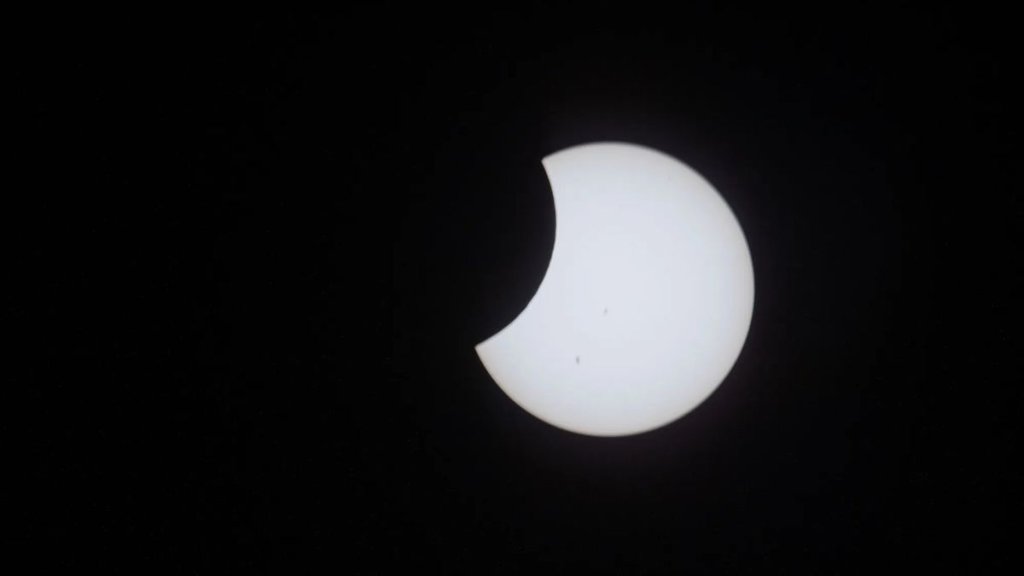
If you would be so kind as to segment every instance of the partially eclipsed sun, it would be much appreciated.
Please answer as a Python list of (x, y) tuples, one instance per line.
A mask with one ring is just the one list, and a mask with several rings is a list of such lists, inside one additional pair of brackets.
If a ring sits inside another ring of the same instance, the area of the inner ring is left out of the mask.
[(750, 326), (755, 287), (750, 253), (739, 223), (721, 196), (701, 176), (680, 161), (651, 149), (623, 143), (595, 143), (568, 148), (542, 159), (551, 185), (556, 213), (556, 235), (550, 264), (535, 296), (511, 324), (475, 347), (484, 366), (504, 392), (522, 408), (545, 422), (570, 431), (597, 436), (618, 436), (640, 433), (668, 424), (694, 409), (718, 387), (737, 360)]

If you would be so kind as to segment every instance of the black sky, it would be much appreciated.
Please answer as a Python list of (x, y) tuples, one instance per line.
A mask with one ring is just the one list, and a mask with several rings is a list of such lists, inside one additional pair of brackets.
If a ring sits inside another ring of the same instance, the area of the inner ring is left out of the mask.
[[(1010, 231), (1021, 215), (1012, 151), (1010, 28), (1006, 14), (900, 3), (878, 11), (830, 6), (810, 11), (684, 6), (658, 12), (623, 4), (558, 9), (538, 3), (507, 10), (364, 7), (326, 16), (267, 13), (93, 14), (44, 19), (27, 34), (12, 78), (25, 130), (15, 160), (29, 175), (11, 196), (11, 280), (16, 289), (5, 312), (18, 337), (11, 376), (35, 425), (16, 440), (30, 458), (18, 470), (30, 508), (19, 543), (45, 544), (55, 566), (144, 573), (351, 573), (864, 574), (886, 567), (988, 574), (1011, 565), (1020, 498), (1016, 322), (1008, 306), (1020, 290), (1020, 268)], [(629, 438), (595, 439), (551, 428), (516, 407), (489, 379), (472, 348), (516, 317), (540, 284), (553, 245), (555, 218), (541, 157), (566, 147), (598, 140), (630, 141), (667, 152), (695, 168), (721, 192), (744, 228), (755, 264), (756, 300), (751, 332), (737, 365), (716, 393), (690, 415), (657, 431)]]

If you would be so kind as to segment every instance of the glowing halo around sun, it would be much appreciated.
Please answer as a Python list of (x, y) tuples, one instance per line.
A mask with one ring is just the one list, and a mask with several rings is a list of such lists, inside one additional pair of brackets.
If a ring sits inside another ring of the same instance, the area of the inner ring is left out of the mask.
[(541, 420), (565, 430), (596, 436), (623, 436), (659, 428), (687, 414), (714, 392), (737, 361), (751, 322), (754, 297), (753, 268), (749, 249), (737, 219), (719, 193), (688, 165), (660, 152), (633, 144), (604, 142), (566, 148), (542, 159), (554, 197), (557, 229), (549, 267), (533, 299), (512, 323), (475, 347), (481, 362), (499, 387), (518, 405)]

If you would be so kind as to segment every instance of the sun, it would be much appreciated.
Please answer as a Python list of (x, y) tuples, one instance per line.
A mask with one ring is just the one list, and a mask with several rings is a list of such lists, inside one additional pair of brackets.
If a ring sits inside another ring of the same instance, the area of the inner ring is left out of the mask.
[(599, 436), (619, 436), (645, 432), (676, 420), (704, 401), (722, 382), (738, 358), (750, 326), (754, 297), (753, 268), (749, 249), (739, 223), (720, 194), (692, 168), (661, 152), (633, 144), (605, 142), (567, 148), (541, 160), (552, 187), (557, 221), (551, 261), (535, 296), (511, 324), (475, 347), (484, 366), (503, 391), (522, 408), (547, 423), (574, 432)]

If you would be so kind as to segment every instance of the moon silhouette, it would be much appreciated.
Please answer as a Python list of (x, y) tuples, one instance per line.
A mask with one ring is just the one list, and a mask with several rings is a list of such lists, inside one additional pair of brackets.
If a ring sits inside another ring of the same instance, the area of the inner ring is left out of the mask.
[(551, 261), (536, 294), (513, 322), (474, 348), (482, 363), (499, 387), (517, 404), (540, 420), (569, 431), (594, 436), (623, 436), (659, 428), (687, 414), (714, 392), (737, 361), (751, 323), (754, 295), (752, 260), (741, 227), (725, 201), (707, 181), (685, 164), (656, 150), (631, 144), (603, 142), (566, 148), (542, 159), (555, 200), (556, 232)]

